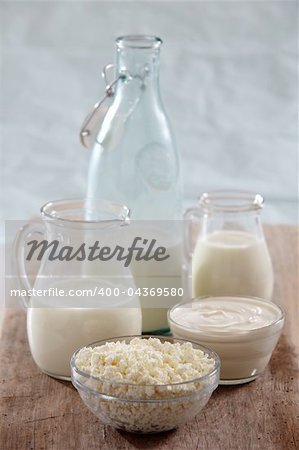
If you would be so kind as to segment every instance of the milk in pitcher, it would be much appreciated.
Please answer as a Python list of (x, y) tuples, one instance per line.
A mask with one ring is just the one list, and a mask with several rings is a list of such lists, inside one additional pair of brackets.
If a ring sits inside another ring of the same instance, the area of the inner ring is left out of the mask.
[[(113, 295), (113, 287), (108, 290), (104, 298), (100, 296), (88, 296), (88, 303), (82, 293), (95, 290), (99, 291), (101, 284), (95, 281), (89, 282), (80, 280), (76, 281), (70, 280), (53, 286), (68, 296), (58, 297), (40, 297), (36, 296), (31, 298), (27, 312), (27, 330), (30, 349), (34, 360), (42, 371), (57, 378), (70, 378), (70, 360), (73, 353), (81, 347), (96, 341), (111, 338), (117, 336), (141, 334), (141, 312), (139, 304), (139, 299), (135, 296), (128, 297), (127, 302)], [(109, 289), (106, 284), (103, 289)]]

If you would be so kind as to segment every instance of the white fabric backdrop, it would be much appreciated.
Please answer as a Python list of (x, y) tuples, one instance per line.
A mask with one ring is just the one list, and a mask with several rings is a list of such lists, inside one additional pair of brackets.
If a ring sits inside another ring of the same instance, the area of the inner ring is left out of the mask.
[(171, 118), (182, 158), (186, 206), (192, 204), (202, 191), (225, 188), (246, 189), (263, 193), (267, 201), (263, 220), (270, 222), (297, 222), (297, 190), (297, 7), (295, 2), (85, 2), (70, 1), (64, 2), (20, 2), (9, 1), (0, 3), (2, 73), (1, 86), (2, 162), (4, 185), (2, 192), (3, 215), (5, 219), (24, 219), (38, 212), (40, 205), (51, 199), (84, 196), (89, 153), (80, 146), (77, 133), (83, 118), (103, 92), (103, 84), (100, 78), (101, 67), (114, 59), (114, 40), (117, 35), (141, 33), (156, 34), (164, 39), (161, 57), (161, 84), (164, 100)]

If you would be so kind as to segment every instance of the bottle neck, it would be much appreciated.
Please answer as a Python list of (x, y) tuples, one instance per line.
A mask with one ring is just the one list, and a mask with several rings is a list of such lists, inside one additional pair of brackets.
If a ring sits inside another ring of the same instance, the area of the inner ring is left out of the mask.
[(144, 91), (159, 94), (159, 56), (160, 51), (159, 48), (150, 49), (148, 48), (121, 48), (117, 47), (117, 73), (126, 75), (122, 84), (124, 87), (128, 86), (132, 87), (134, 86), (139, 88), (141, 87)]

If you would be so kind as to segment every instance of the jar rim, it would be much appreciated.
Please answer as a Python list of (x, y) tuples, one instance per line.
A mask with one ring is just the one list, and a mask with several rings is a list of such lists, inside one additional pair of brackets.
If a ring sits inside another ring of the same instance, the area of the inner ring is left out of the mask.
[(216, 191), (206, 192), (201, 195), (199, 199), (199, 204), (202, 209), (206, 212), (231, 212), (233, 213), (251, 211), (257, 211), (262, 209), (264, 204), (264, 199), (262, 194), (243, 191), (235, 191)]
[(148, 49), (150, 50), (159, 48), (162, 43), (163, 43), (162, 39), (156, 36), (152, 35), (123, 35), (125, 36), (120, 36), (116, 38), (116, 43), (118, 48), (144, 49)]

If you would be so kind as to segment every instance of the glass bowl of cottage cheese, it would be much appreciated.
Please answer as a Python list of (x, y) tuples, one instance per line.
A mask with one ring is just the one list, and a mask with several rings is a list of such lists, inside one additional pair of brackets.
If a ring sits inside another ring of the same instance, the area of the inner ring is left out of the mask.
[(72, 382), (86, 406), (104, 423), (116, 428), (136, 433), (154, 433), (170, 430), (186, 423), (198, 414), (207, 403), (219, 383), (220, 359), (215, 352), (202, 346), (186, 340), (159, 336), (126, 336), (97, 342), (82, 348), (75, 353), (71, 360), (71, 372)]

